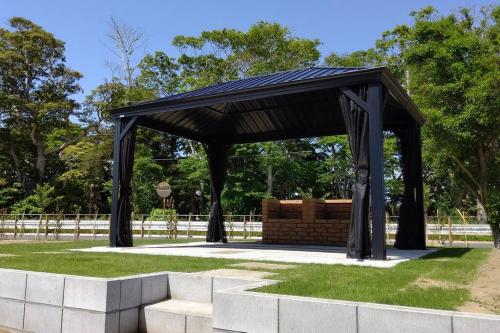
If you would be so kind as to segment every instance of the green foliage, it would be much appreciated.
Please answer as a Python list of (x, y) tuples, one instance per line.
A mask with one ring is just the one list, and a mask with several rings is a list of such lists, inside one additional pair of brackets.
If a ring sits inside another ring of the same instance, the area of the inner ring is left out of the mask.
[[(320, 56), (318, 48), (321, 41), (297, 37), (286, 27), (276, 23), (258, 22), (245, 31), (230, 29), (204, 31), (194, 36), (176, 36), (172, 43), (180, 50), (177, 59), (160, 50), (146, 55), (136, 64), (130, 63), (130, 77), (111, 77), (89, 93), (80, 108), (70, 96), (79, 90), (78, 81), (82, 75), (66, 66), (64, 56), (64, 43), (39, 26), (23, 18), (12, 18), (0, 32), (0, 210), (9, 207), (18, 212), (62, 211), (109, 212), (111, 186), (113, 125), (109, 109), (239, 78), (316, 65)], [(497, 180), (500, 176), (499, 138), (499, 27), (500, 9), (496, 5), (476, 19), (466, 9), (441, 18), (431, 6), (412, 13), (413, 23), (397, 26), (383, 34), (372, 48), (347, 54), (332, 53), (323, 59), (326, 65), (356, 67), (388, 66), (426, 115), (427, 122), (423, 129), (425, 194), (428, 213), (451, 213), (456, 206), (474, 215), (478, 201), (485, 209), (491, 222), (499, 221), (500, 198)], [(235, 214), (247, 214), (253, 210), (259, 211), (261, 198), (350, 197), (354, 178), (350, 151), (346, 136), (239, 145), (232, 148), (226, 185), (222, 200), (226, 211)], [(172, 186), (176, 209), (183, 213), (208, 213), (210, 198), (210, 182), (206, 156), (202, 145), (192, 141), (139, 128), (137, 132), (137, 148), (134, 168), (132, 205), (135, 213), (145, 213), (162, 206), (154, 188), (158, 182), (168, 179)], [(386, 133), (384, 147), (387, 208), (391, 214), (396, 214), (403, 190), (397, 139), (390, 133)]]
[[(60, 147), (50, 147), (51, 132), (58, 129), (67, 129), (67, 132), (59, 132), (61, 139), (65, 144), (75, 139), (73, 130), (78, 127), (70, 122), (70, 117), (78, 114), (75, 101), (69, 97), (80, 90), (78, 82), (82, 75), (66, 66), (64, 54), (64, 43), (29, 20), (15, 16), (7, 22), (11, 30), (0, 28), (0, 108), (2, 125), (0, 129), (0, 150), (10, 155), (14, 162), (11, 167), (17, 175), (25, 191), (29, 191), (32, 183), (44, 182), (46, 174), (47, 157), (60, 151)], [(25, 172), (34, 168), (38, 173)]]
[(147, 219), (149, 221), (172, 221), (176, 215), (177, 213), (175, 209), (169, 209), (155, 208), (151, 210)]
[(477, 200), (479, 207), (488, 209), (488, 193), (500, 176), (500, 160), (498, 153), (500, 130), (500, 98), (498, 92), (500, 86), (499, 33), (500, 6), (482, 10), (482, 16), (478, 19), (474, 18), (468, 9), (461, 9), (460, 13), (439, 17), (434, 9), (430, 7), (412, 13), (415, 23), (411, 26), (400, 26), (386, 33), (383, 40), (390, 49), (397, 52), (406, 64), (410, 77), (410, 89), (413, 98), (428, 118), (424, 131), (426, 142), (427, 157), (436, 169), (443, 168), (456, 176), (456, 182), (460, 181), (469, 194)]
[(157, 184), (164, 180), (163, 168), (153, 160), (151, 155), (152, 153), (150, 149), (142, 145), (137, 145), (136, 154), (134, 162), (134, 169), (132, 183), (132, 204), (134, 212), (140, 213), (147, 212), (160, 205), (160, 199), (157, 194), (155, 188)]
[(14, 203), (16, 199), (18, 199), (21, 195), (21, 187), (19, 183), (15, 183), (11, 186), (9, 186), (9, 183), (4, 179), (0, 179), (0, 211), (5, 210)]
[(12, 206), (12, 213), (16, 214), (29, 213), (42, 213), (50, 211), (57, 211), (57, 207), (59, 203), (64, 197), (57, 197), (55, 192), (55, 188), (49, 184), (45, 183), (45, 184), (38, 185), (32, 195), (29, 196), (18, 202)]

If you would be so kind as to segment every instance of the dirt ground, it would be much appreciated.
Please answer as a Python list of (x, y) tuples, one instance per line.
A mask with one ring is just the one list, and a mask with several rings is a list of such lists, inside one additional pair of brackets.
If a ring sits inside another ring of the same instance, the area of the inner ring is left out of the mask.
[(472, 300), (466, 303), (456, 310), (458, 311), (469, 312), (474, 312), (492, 314), (500, 314), (500, 250), (494, 249), (491, 252), (486, 262), (481, 265), (476, 279), (473, 283), (470, 289)]

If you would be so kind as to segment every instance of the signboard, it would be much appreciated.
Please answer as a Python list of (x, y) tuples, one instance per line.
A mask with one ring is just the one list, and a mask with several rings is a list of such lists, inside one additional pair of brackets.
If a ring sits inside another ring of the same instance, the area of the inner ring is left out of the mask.
[(156, 191), (159, 197), (160, 196), (162, 198), (166, 198), (170, 196), (171, 192), (171, 188), (169, 184), (166, 182), (160, 182), (156, 187)]

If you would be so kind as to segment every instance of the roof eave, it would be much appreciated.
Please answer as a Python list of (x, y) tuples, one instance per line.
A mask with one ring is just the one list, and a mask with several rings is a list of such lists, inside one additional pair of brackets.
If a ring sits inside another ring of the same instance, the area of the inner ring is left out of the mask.
[[(283, 83), (269, 86), (257, 87), (253, 88), (203, 96), (199, 96), (183, 99), (153, 102), (127, 106), (110, 110), (110, 113), (116, 117), (132, 116), (184, 109), (239, 101), (254, 98), (262, 98), (285, 93), (290, 93), (313, 90), (319, 88), (331, 88), (356, 84), (362, 84), (372, 82), (379, 81), (386, 67), (378, 67), (358, 71), (339, 74), (333, 76)], [(360, 81), (360, 76), (365, 76)]]
[(388, 90), (395, 99), (415, 120), (420, 126), (426, 121), (425, 116), (421, 113), (419, 109), (413, 101), (408, 94), (398, 82), (394, 76), (388, 68), (384, 66), (384, 69), (381, 74), (381, 82)]

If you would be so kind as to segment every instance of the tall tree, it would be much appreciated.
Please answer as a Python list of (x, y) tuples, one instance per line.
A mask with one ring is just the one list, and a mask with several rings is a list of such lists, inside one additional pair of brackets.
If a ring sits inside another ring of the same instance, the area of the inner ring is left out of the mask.
[(109, 31), (107, 35), (113, 44), (112, 50), (120, 58), (120, 65), (116, 66), (111, 63), (108, 63), (113, 71), (113, 75), (123, 80), (128, 87), (132, 87), (134, 83), (136, 68), (137, 70), (137, 62), (135, 58), (138, 49), (145, 45), (145, 37), (143, 32), (136, 28), (126, 23), (122, 22), (115, 17), (111, 17), (109, 21)]
[[(84, 132), (73, 130), (77, 127), (71, 123), (70, 117), (77, 114), (76, 108), (78, 104), (70, 97), (81, 89), (78, 84), (81, 74), (66, 66), (64, 52), (64, 43), (39, 26), (24, 18), (16, 17), (9, 20), (10, 29), (0, 29), (0, 149), (8, 153), (26, 190), (28, 181), (25, 169), (32, 167), (31, 161), (35, 160), (34, 168), (38, 171), (34, 181), (38, 183), (45, 180), (47, 156), (59, 152), (68, 145), (76, 141), (82, 136)], [(57, 146), (50, 146), (49, 141), (50, 134), (55, 135), (61, 144)], [(31, 158), (33, 147), (36, 155)], [(55, 134), (54, 129), (63, 129)]]
[(496, 246), (500, 248), (500, 221), (491, 219), (491, 210), (496, 203), (494, 190), (500, 176), (500, 158), (498, 152), (500, 141), (500, 97), (498, 93), (500, 86), (500, 30), (499, 26), (500, 14), (500, 5), (492, 8), (482, 10), (480, 17), (476, 19), (468, 9), (461, 9), (459, 13), (440, 17), (434, 8), (428, 7), (412, 13), (414, 20), (413, 26), (402, 25), (384, 34), (384, 42), (387, 49), (397, 52), (407, 65), (411, 76), (410, 85), (412, 96), (429, 120), (424, 128), (428, 140), (427, 145), (435, 164), (447, 164), (450, 169), (476, 199), (478, 208), (478, 217), (484, 222), (490, 222)]

